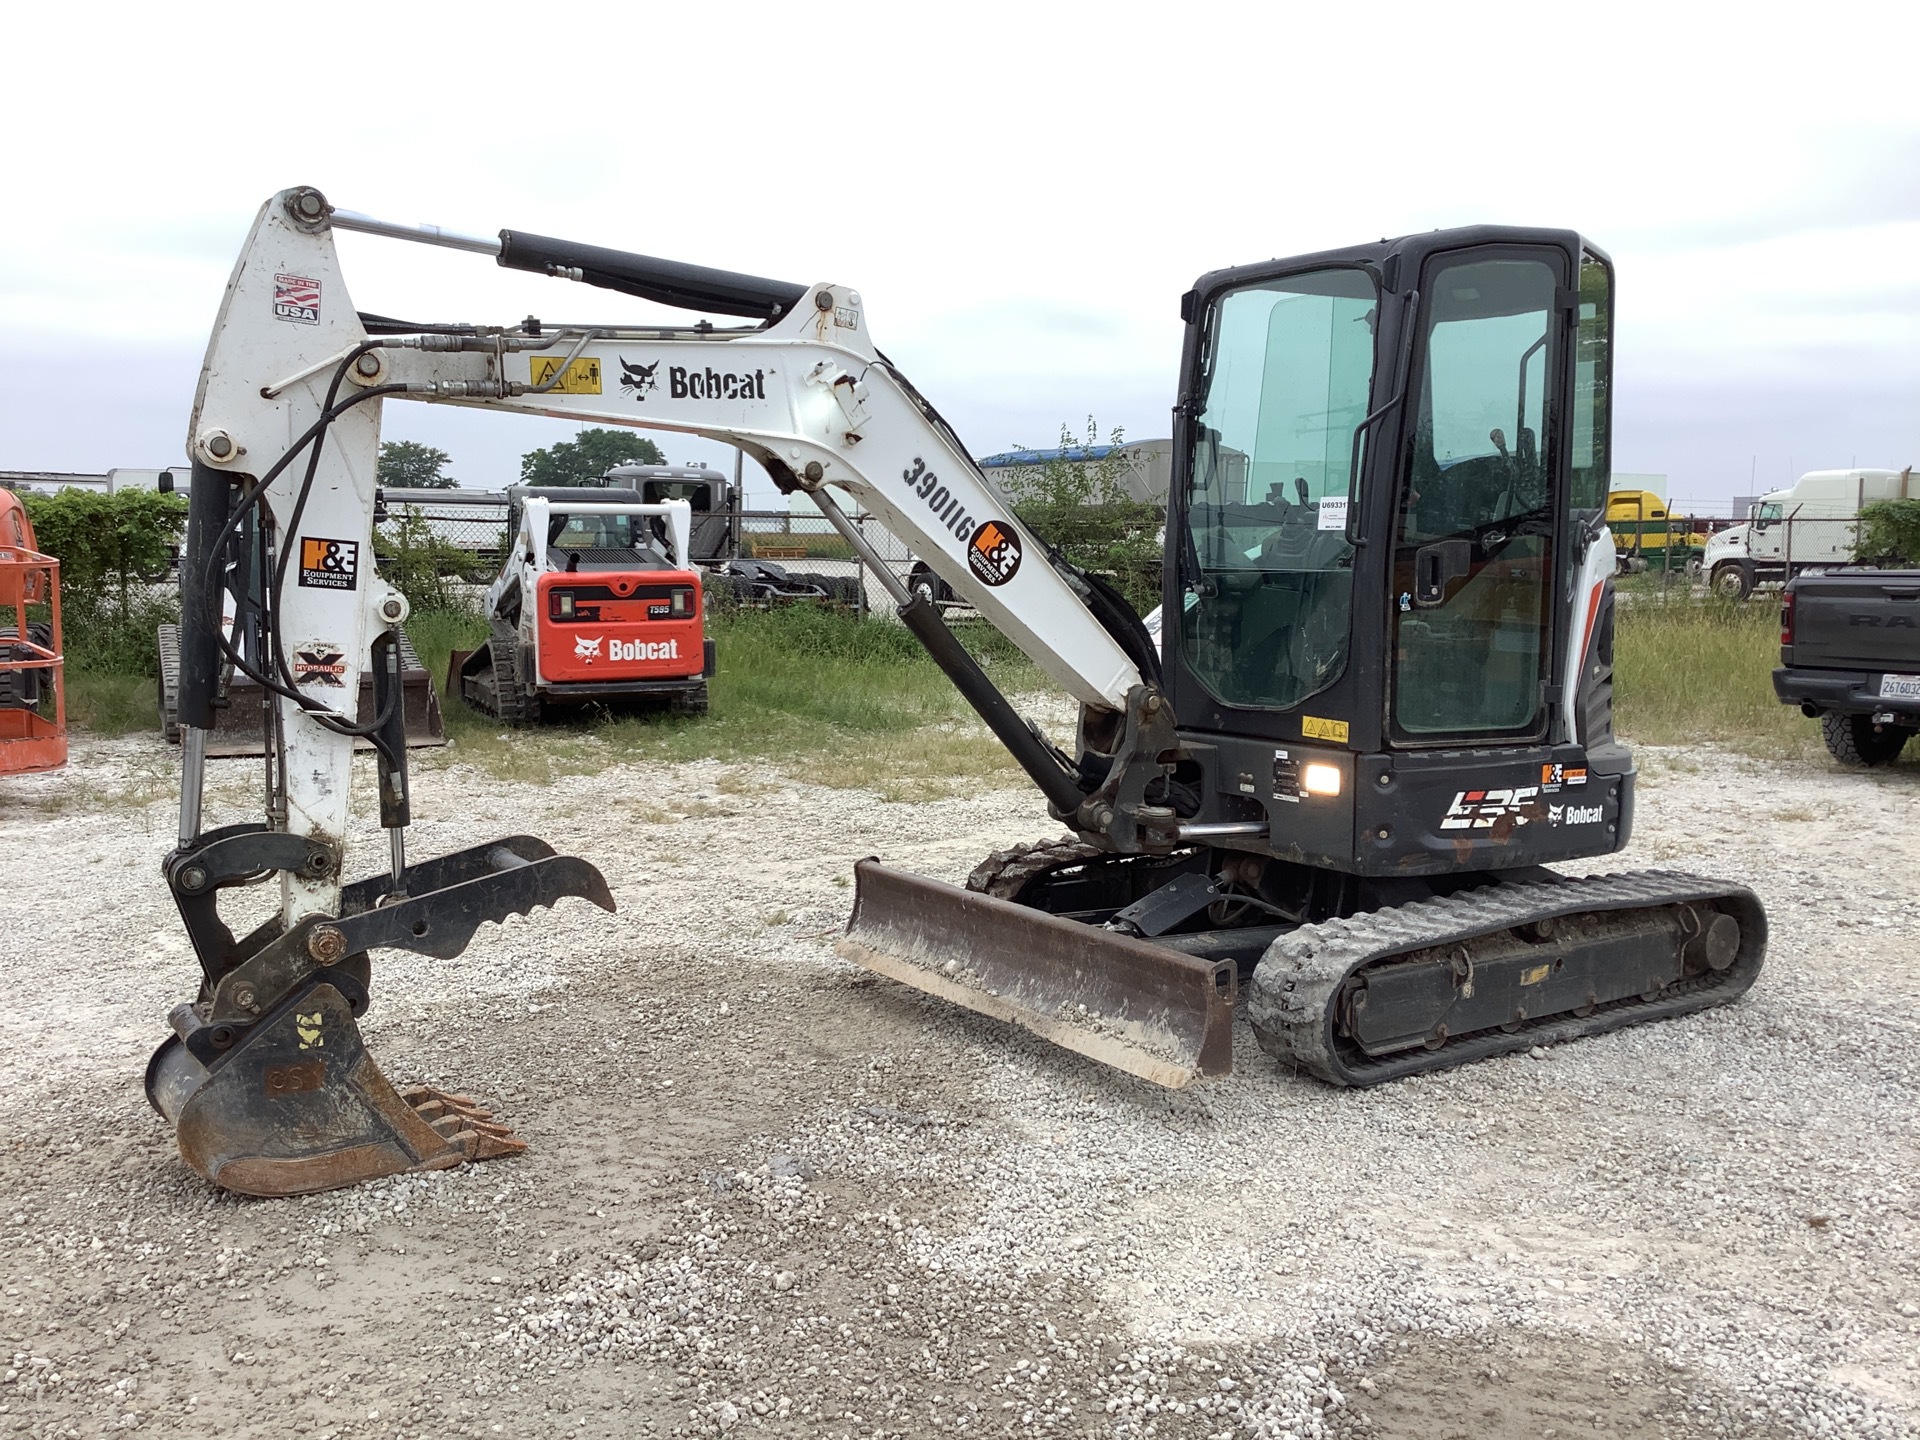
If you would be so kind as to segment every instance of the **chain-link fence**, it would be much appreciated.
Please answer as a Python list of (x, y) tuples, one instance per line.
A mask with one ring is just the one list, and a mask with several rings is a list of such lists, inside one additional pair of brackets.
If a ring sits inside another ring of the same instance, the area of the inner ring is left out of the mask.
[[(856, 607), (862, 613), (893, 614), (888, 591), (870, 567), (857, 560), (852, 546), (823, 515), (782, 511), (696, 512), (692, 546), (695, 560), (720, 572), (710, 582), (710, 589), (743, 602), (813, 598)], [(393, 505), (376, 528), (375, 547), (383, 569), (472, 581), (490, 580), (500, 569), (506, 544), (506, 503), (464, 503)], [(855, 517), (859, 532), (885, 568), (904, 585), (916, 562), (903, 543), (869, 516)]]

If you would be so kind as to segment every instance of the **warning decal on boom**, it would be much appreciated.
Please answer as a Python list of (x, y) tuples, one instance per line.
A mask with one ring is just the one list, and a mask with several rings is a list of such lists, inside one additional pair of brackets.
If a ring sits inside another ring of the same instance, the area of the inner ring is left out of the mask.
[[(580, 394), (598, 395), (602, 393), (601, 365), (598, 357), (582, 357), (571, 361), (556, 383), (552, 383), (547, 393)], [(532, 356), (530, 360), (531, 383), (537, 387), (548, 387), (561, 365), (563, 356)]]

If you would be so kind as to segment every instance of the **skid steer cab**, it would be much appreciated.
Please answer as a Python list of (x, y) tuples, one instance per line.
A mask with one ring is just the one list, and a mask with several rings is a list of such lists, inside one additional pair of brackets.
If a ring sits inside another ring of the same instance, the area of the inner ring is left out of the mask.
[(492, 632), (487, 647), (454, 656), (449, 686), (478, 708), (511, 724), (533, 724), (554, 705), (666, 702), (676, 714), (705, 714), (714, 659), (713, 643), (704, 634), (701, 574), (689, 561), (690, 506), (682, 499), (647, 504), (636, 490), (513, 486), (508, 492), (510, 545), (500, 574), (486, 592), (485, 608)]

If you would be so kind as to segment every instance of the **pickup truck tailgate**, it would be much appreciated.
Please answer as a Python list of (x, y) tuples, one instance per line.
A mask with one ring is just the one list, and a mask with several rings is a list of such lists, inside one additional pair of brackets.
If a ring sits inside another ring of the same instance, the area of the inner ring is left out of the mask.
[(1908, 672), (1920, 671), (1920, 571), (1882, 571), (1855, 575), (1831, 574), (1797, 580), (1793, 587), (1792, 645), (1783, 652), (1783, 662), (1795, 668), (1875, 669)]

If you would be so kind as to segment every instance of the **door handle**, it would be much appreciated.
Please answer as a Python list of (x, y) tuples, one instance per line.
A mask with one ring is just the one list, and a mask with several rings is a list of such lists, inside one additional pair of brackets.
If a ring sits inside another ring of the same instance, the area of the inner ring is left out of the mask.
[(1449, 597), (1451, 580), (1470, 574), (1473, 548), (1472, 542), (1464, 539), (1450, 539), (1423, 547), (1415, 553), (1414, 578), (1414, 598), (1416, 605), (1427, 608), (1443, 605)]

